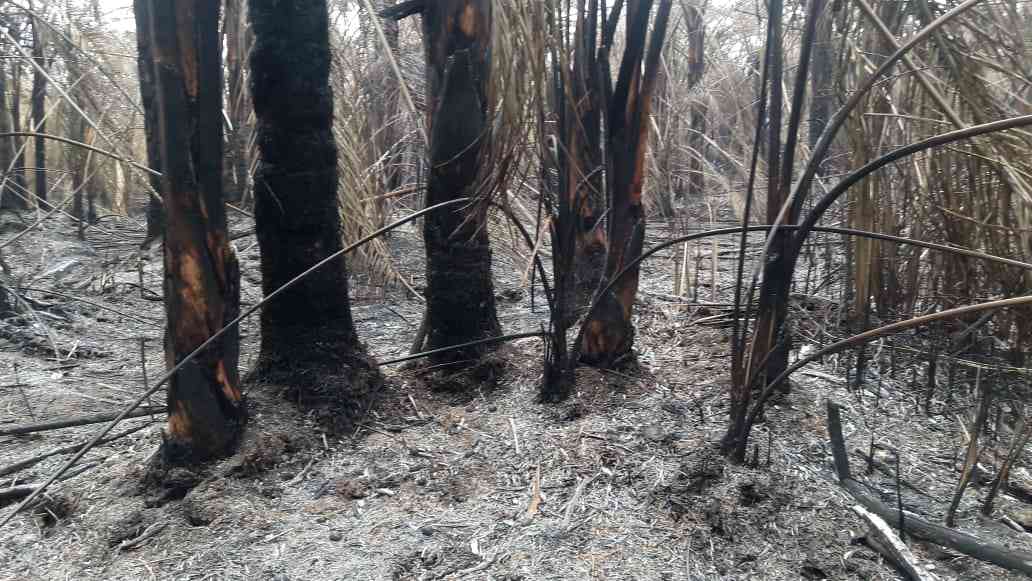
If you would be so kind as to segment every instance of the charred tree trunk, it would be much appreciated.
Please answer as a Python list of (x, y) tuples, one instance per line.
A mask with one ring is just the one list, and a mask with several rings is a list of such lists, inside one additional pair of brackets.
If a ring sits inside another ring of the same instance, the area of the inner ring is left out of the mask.
[[(606, 38), (600, 51), (596, 50), (600, 28), (600, 12), (606, 8), (593, 2), (587, 10), (580, 4), (574, 40), (576, 44), (569, 86), (558, 85), (556, 101), (565, 105), (561, 115), (560, 139), (562, 146), (558, 152), (560, 186), (572, 212), (574, 239), (574, 257), (572, 261), (574, 284), (573, 299), (576, 309), (564, 308), (573, 318), (588, 305), (605, 271), (607, 248), (607, 234), (603, 219), (607, 205), (603, 166), (602, 139), (602, 119), (604, 99), (601, 66), (610, 66), (604, 59), (610, 49)], [(560, 300), (570, 301), (571, 297), (561, 297)], [(559, 71), (560, 78), (566, 77)]]
[[(35, 17), (31, 19), (33, 36), (32, 53), (33, 59), (38, 66), (33, 68), (33, 82), (31, 103), (34, 131), (40, 133), (46, 133), (45, 108), (45, 99), (47, 88), (47, 79), (41, 69), (47, 69), (49, 65), (45, 57), (41, 26)], [(35, 180), (34, 189), (38, 204), (46, 204), (48, 189), (47, 185), (45, 140), (38, 137), (34, 139)]]
[[(690, 132), (688, 143), (693, 152), (689, 161), (688, 193), (690, 197), (701, 200), (705, 192), (705, 180), (704, 163), (707, 146), (705, 138), (707, 129), (706, 118), (709, 109), (705, 100), (706, 96), (702, 95), (690, 105)], [(705, 27), (702, 13), (696, 6), (682, 5), (690, 39), (689, 68), (689, 80), (692, 85), (698, 85), (705, 71)]]
[[(646, 56), (646, 39), (652, 0), (631, 0), (627, 6), (627, 38), (618, 80), (609, 103), (606, 142), (606, 161), (609, 197), (611, 202), (608, 233), (609, 245), (606, 268), (606, 278), (611, 280), (640, 256), (644, 242), (646, 217), (642, 203), (645, 155), (648, 142), (647, 135), (651, 102), (659, 69), (659, 59), (671, 8), (670, 0), (661, 0)], [(610, 292), (599, 298), (600, 303), (587, 321), (580, 352), (582, 361), (607, 368), (631, 353), (634, 330), (631, 318), (639, 281), (639, 268), (635, 263), (616, 283)]]
[[(430, 163), (426, 201), (427, 206), (457, 198), (477, 196), (480, 154), (491, 134), (487, 118), (492, 18), (491, 0), (441, 0), (426, 4), (422, 17), (427, 70), (427, 102), (429, 111)], [(486, 226), (486, 207), (471, 203), (465, 207), (433, 212), (424, 218), (424, 237), (427, 259), (426, 349), (435, 349), (499, 335), (492, 276), (492, 257)], [(438, 363), (477, 360), (486, 348), (480, 347), (448, 352), (433, 359)]]
[[(10, 76), (11, 99), (10, 106), (12, 129), (16, 133), (22, 131), (21, 104), (22, 87), (21, 78), (22, 61), (17, 59), (11, 63)], [(23, 137), (18, 136), (11, 138), (12, 149), (15, 155), (13, 173), (12, 177), (15, 189), (24, 197), (28, 195), (28, 191), (24, 168), (25, 164), (24, 150), (22, 146), (24, 141)], [(20, 43), (24, 29), (20, 26), (16, 26), (14, 21), (9, 20), (2, 23), (7, 26), (14, 43)], [(27, 198), (21, 201), (28, 207), (29, 199)]]
[[(148, 166), (157, 171), (162, 172), (162, 162), (158, 128), (158, 106), (157, 102), (151, 32), (149, 26), (154, 0), (134, 0), (134, 8), (137, 36), (139, 84), (143, 109), (148, 161)], [(147, 229), (146, 238), (148, 242), (161, 236), (164, 226), (164, 209), (162, 200), (150, 194), (147, 206)], [(148, 175), (150, 188), (155, 192), (161, 192), (161, 178), (152, 174)]]
[[(72, 214), (77, 222), (77, 235), (80, 240), (85, 239), (84, 181), (86, 174), (87, 155), (82, 150), (73, 152), (69, 160), (71, 176), (71, 184), (74, 194)], [(85, 142), (86, 125), (85, 120), (80, 117), (75, 117), (72, 122), (74, 127), (72, 138), (78, 141)]]
[[(816, 146), (832, 115), (835, 97), (834, 88), (834, 70), (835, 48), (832, 41), (833, 23), (836, 13), (828, 11), (819, 19), (813, 50), (811, 86), (812, 87), (809, 126), (808, 143), (811, 149)], [(829, 162), (827, 161), (822, 165), (826, 168)]]
[[(789, 292), (791, 288), (792, 268), (788, 257), (792, 234), (786, 231), (779, 231), (772, 242), (766, 258), (759, 298), (757, 322), (749, 360), (748, 372), (744, 377), (753, 386), (752, 378), (759, 375), (772, 380), (787, 368), (791, 337), (785, 328)], [(771, 45), (768, 52), (770, 76), (768, 112), (767, 157), (768, 179), (767, 188), (766, 219), (768, 224), (776, 224), (789, 192), (782, 184), (782, 143), (781, 139), (783, 100), (783, 60), (782, 5), (776, 1), (770, 6), (772, 24)], [(782, 224), (793, 224), (797, 218), (794, 212), (788, 212)]]
[[(80, 240), (85, 240), (85, 227), (89, 219), (85, 202), (90, 179), (89, 168), (92, 153), (83, 148), (73, 147), (67, 149), (65, 161), (71, 180), (71, 185), (74, 197), (72, 214), (77, 223), (77, 235)], [(91, 111), (91, 100), (83, 72), (82, 64), (77, 56), (70, 51), (66, 51), (61, 55), (70, 77), (79, 81), (71, 90), (74, 99), (87, 111)], [(70, 137), (75, 140), (91, 146), (93, 132), (85, 117), (81, 115), (72, 107), (65, 103), (63, 110)], [(92, 208), (92, 193), (89, 194)]]
[[(24, 209), (26, 205), (22, 198), (15, 194), (16, 189), (13, 178), (13, 167), (16, 143), (12, 137), (2, 137), (0, 141), (0, 173), (0, 179), (5, 185), (0, 191), (0, 208), (9, 209)], [(6, 66), (0, 65), (0, 133), (10, 133), (12, 129), (12, 118), (7, 98), (7, 84)]]
[[(165, 343), (166, 365), (171, 368), (237, 316), (239, 309), (239, 266), (229, 241), (221, 185), (223, 123), (221, 91), (204, 89), (221, 86), (221, 64), (218, 25), (219, 2), (208, 0), (181, 0), (177, 2), (156, 2), (150, 5), (149, 29), (155, 61), (154, 76), (158, 108), (157, 126), (164, 168), (162, 182), (167, 222), (164, 241), (164, 290), (167, 324)], [(195, 463), (226, 454), (235, 446), (246, 418), (238, 377), (239, 336), (236, 328), (220, 338), (171, 378), (168, 391), (168, 432), (162, 456), (167, 464)]]
[[(332, 133), (333, 98), (329, 85), (330, 62), (327, 0), (249, 0), (248, 12), (255, 40), (250, 54), (251, 90), (255, 114), (259, 161), (254, 187), (257, 234), (260, 246), (264, 294), (270, 294), (301, 273), (342, 248), (341, 221), (337, 195), (337, 147)], [(353, 385), (363, 388), (364, 383), (352, 381), (371, 368), (354, 329), (348, 294), (348, 273), (343, 255), (309, 275), (264, 307), (261, 317), (262, 346), (256, 372), (267, 381), (291, 385), (318, 400), (341, 398), (344, 388)], [(343, 378), (342, 382), (328, 381), (329, 376)]]

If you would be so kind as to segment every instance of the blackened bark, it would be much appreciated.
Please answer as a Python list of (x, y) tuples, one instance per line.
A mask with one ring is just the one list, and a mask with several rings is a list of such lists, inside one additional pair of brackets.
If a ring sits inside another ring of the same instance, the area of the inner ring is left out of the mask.
[[(10, 75), (10, 90), (11, 95), (10, 106), (12, 129), (16, 133), (22, 131), (21, 107), (22, 84), (21, 80), (22, 60), (16, 59), (11, 62)], [(23, 144), (24, 138), (20, 136), (11, 138), (12, 149), (15, 153), (14, 168), (12, 177), (15, 189), (25, 197), (28, 193), (27, 183), (24, 170), (25, 162)], [(17, 44), (21, 42), (22, 36), (28, 25), (27, 23), (19, 25), (19, 21), (11, 19), (5, 19), (2, 24), (6, 25), (9, 34), (13, 43)], [(29, 199), (24, 199), (22, 203), (29, 206)]]
[[(151, 32), (148, 24), (154, 0), (134, 0), (134, 9), (136, 24), (139, 85), (143, 110), (148, 162), (148, 166), (158, 172), (162, 172), (162, 165), (158, 123), (158, 106), (156, 98)], [(147, 206), (147, 227), (146, 240), (150, 241), (161, 235), (164, 227), (164, 210), (162, 201), (150, 194)], [(149, 174), (149, 183), (154, 192), (161, 192), (161, 177)]]
[[(328, 39), (327, 0), (249, 0), (248, 12), (255, 40), (250, 55), (251, 91), (255, 113), (259, 163), (254, 186), (257, 235), (261, 250), (263, 292), (267, 295), (342, 247), (340, 213), (337, 196), (337, 147), (332, 133), (333, 97), (328, 83), (331, 60)], [(270, 381), (292, 384), (309, 392), (321, 391), (322, 374), (369, 368), (353, 325), (348, 294), (348, 273), (343, 256), (309, 275), (264, 307), (261, 317), (262, 344), (257, 372)]]
[[(23, 199), (15, 194), (16, 188), (14, 184), (12, 172), (15, 150), (15, 140), (11, 137), (2, 137), (0, 141), (0, 173), (0, 179), (5, 184), (0, 193), (0, 208), (21, 209), (26, 207)], [(12, 129), (12, 121), (11, 112), (7, 104), (7, 83), (6, 66), (0, 64), (0, 133), (10, 133)]]
[[(426, 204), (432, 205), (460, 197), (477, 196), (478, 160), (490, 132), (487, 119), (492, 9), (490, 0), (441, 0), (426, 6), (423, 13), (424, 40), (427, 59), (427, 100), (430, 113), (430, 168)], [(501, 334), (495, 306), (491, 266), (491, 253), (483, 208), (471, 203), (463, 208), (447, 209), (429, 214), (424, 220), (424, 239), (427, 257), (427, 349), (436, 349)], [(470, 348), (446, 353), (434, 358), (438, 362), (476, 360), (484, 348)]]
[(649, 114), (659, 68), (659, 59), (666, 32), (671, 6), (670, 0), (661, 0), (655, 17), (655, 26), (646, 50), (646, 39), (652, 0), (631, 0), (627, 6), (627, 39), (618, 80), (608, 107), (606, 160), (611, 204), (608, 235), (609, 245), (605, 277), (610, 280), (628, 268), (606, 296), (600, 297), (598, 306), (586, 322), (580, 352), (583, 362), (602, 367), (610, 367), (629, 354), (633, 345), (634, 331), (632, 316), (639, 280), (639, 265), (630, 266), (641, 254), (644, 242), (646, 220), (642, 199)]
[[(751, 380), (756, 376), (765, 376), (766, 380), (758, 385), (761, 389), (767, 382), (779, 376), (787, 368), (792, 336), (786, 328), (788, 301), (794, 264), (790, 261), (791, 233), (778, 230), (767, 254), (758, 302), (758, 315), (747, 380), (754, 386)], [(783, 187), (781, 172), (783, 89), (782, 4), (774, 1), (771, 5), (772, 32), (770, 40), (772, 44), (769, 50), (770, 84), (769, 92), (767, 150), (768, 160), (767, 223), (775, 224), (788, 195), (788, 189)], [(790, 210), (782, 224), (794, 224), (797, 216)]]
[[(689, 196), (694, 196), (700, 199), (704, 195), (705, 183), (704, 161), (707, 147), (705, 136), (707, 129), (706, 118), (708, 107), (702, 96), (690, 105), (690, 132), (688, 142), (694, 153), (689, 160), (689, 171), (688, 186)], [(700, 82), (705, 70), (705, 26), (701, 10), (695, 6), (682, 4), (685, 19), (690, 40), (689, 45), (689, 82), (693, 87)]]
[[(166, 364), (170, 369), (239, 314), (239, 266), (229, 241), (221, 184), (223, 123), (221, 91), (204, 89), (221, 86), (221, 60), (218, 27), (219, 2), (208, 0), (151, 3), (149, 28), (155, 64), (154, 75), (158, 108), (158, 125), (163, 166), (162, 189), (167, 220), (164, 243), (164, 291), (167, 320), (165, 343)], [(197, 463), (229, 452), (237, 442), (247, 416), (238, 383), (239, 332), (233, 328), (172, 377), (168, 392), (168, 432), (162, 453), (167, 464)]]
[[(48, 63), (45, 55), (41, 27), (35, 18), (31, 18), (33, 36), (32, 57), (37, 66), (33, 66), (33, 82), (31, 103), (32, 107), (32, 116), (35, 132), (46, 133), (45, 108), (45, 99), (47, 87), (46, 77), (40, 69), (48, 69)], [(35, 181), (35, 194), (38, 203), (42, 204), (46, 202), (48, 189), (47, 184), (45, 140), (38, 137), (34, 139)]]
[[(73, 151), (69, 160), (71, 166), (71, 183), (74, 194), (72, 214), (77, 221), (77, 235), (80, 240), (85, 240), (85, 212), (83, 191), (84, 187), (85, 167), (87, 156), (84, 151)], [(73, 128), (72, 138), (81, 142), (85, 142), (85, 132), (86, 124), (84, 119), (80, 116), (76, 116), (72, 121)]]
[(605, 272), (607, 248), (607, 234), (603, 218), (607, 205), (603, 168), (602, 135), (603, 84), (601, 67), (610, 65), (604, 60), (608, 53), (608, 46), (600, 52), (594, 47), (599, 37), (600, 15), (605, 9), (605, 5), (595, 6), (591, 7), (578, 18), (575, 40), (578, 45), (575, 52), (568, 100), (566, 89), (557, 96), (557, 102), (565, 104), (565, 110), (561, 116), (563, 151), (558, 153), (560, 157), (560, 182), (569, 201), (574, 220), (575, 256), (573, 263), (576, 308), (565, 310), (575, 318), (586, 307)]
[(815, 147), (831, 116), (834, 103), (834, 68), (835, 48), (832, 43), (832, 26), (835, 14), (830, 10), (823, 13), (818, 21), (812, 54), (811, 101), (808, 141), (811, 148)]

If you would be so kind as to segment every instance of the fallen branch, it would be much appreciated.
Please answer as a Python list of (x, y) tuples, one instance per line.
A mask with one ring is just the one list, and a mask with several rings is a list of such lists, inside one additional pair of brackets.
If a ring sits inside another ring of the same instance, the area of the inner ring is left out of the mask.
[(156, 522), (147, 527), (140, 535), (134, 538), (123, 541), (117, 548), (118, 551), (126, 551), (140, 546), (147, 540), (155, 536), (159, 533), (166, 527), (167, 523), (163, 522)]
[[(36, 484), (30, 484), (26, 485), (18, 485), (0, 489), (0, 506), (5, 506), (12, 502), (29, 496), (42, 487), (42, 485)], [(60, 479), (62, 481), (70, 479), (98, 465), (94, 463), (79, 466), (63, 475)]]
[[(81, 442), (76, 444), (60, 447), (38, 455), (17, 462), (0, 469), (0, 477), (9, 475), (20, 471), (30, 467), (50, 457), (75, 452), (87, 445), (88, 442)], [(99, 441), (97, 445), (101, 445), (106, 444), (143, 429), (153, 424), (146, 423)]]
[(400, 20), (412, 15), (421, 13), (425, 8), (426, 0), (408, 0), (381, 10), (378, 15), (382, 18), (387, 19)]
[[(119, 417), (120, 412), (108, 412), (108, 413), (79, 416), (33, 424), (29, 424), (7, 428), (0, 428), (0, 436), (5, 436), (25, 434), (100, 423), (107, 422)], [(167, 410), (163, 407), (148, 407), (134, 410), (121, 418), (136, 418), (150, 415), (165, 414)]]
[(969, 556), (1010, 570), (1019, 572), (1032, 576), (1032, 553), (1011, 550), (1001, 545), (986, 541), (972, 535), (930, 523), (908, 511), (901, 513), (870, 494), (862, 484), (851, 477), (845, 443), (842, 433), (838, 404), (828, 399), (827, 404), (829, 437), (840, 485), (860, 504), (868, 510), (890, 523), (899, 523), (905, 516), (907, 534), (913, 537), (934, 543), (954, 550)]
[(851, 509), (868, 523), (869, 529), (865, 544), (881, 554), (903, 572), (913, 581), (935, 581), (937, 577), (918, 564), (916, 558), (909, 549), (882, 518), (859, 505), (855, 505)]

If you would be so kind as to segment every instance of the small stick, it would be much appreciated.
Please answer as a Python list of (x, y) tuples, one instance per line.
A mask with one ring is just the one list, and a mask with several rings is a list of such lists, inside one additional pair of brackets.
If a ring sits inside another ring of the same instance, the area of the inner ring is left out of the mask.
[(532, 485), (532, 490), (531, 499), (526, 513), (526, 517), (529, 521), (538, 511), (541, 500), (541, 475), (540, 464), (537, 464), (535, 475)]
[(28, 398), (24, 390), (24, 386), (20, 381), (19, 367), (18, 363), (14, 363), (15, 384), (18, 388), (19, 392), (21, 395), (26, 408), (30, 416), (33, 420), (37, 419), (34, 413), (34, 411)]
[[(145, 391), (149, 384), (146, 362), (146, 353), (145, 348), (146, 338), (142, 336), (139, 338), (140, 354), (140, 358), (143, 380), (143, 387)], [(153, 407), (153, 403), (149, 395), (147, 401), (148, 405)], [(142, 268), (141, 270), (141, 278), (142, 276)], [(142, 296), (142, 289), (141, 294)]]
[(316, 460), (315, 457), (312, 457), (303, 469), (296, 475), (286, 484), (290, 485), (294, 485), (300, 483), (305, 477), (313, 465)]
[[(87, 444), (84, 442), (79, 443), (61, 447), (15, 463), (0, 469), (0, 476), (4, 476), (15, 473), (32, 466), (45, 459), (53, 456), (75, 452)], [(110, 437), (105, 438), (98, 442), (98, 445), (106, 444), (143, 429), (152, 425), (145, 423)]]
[(461, 578), (467, 575), (484, 570), (493, 565), (498, 558), (500, 552), (496, 552), (488, 559), (473, 567), (455, 572), (456, 578)]
[[(25, 434), (71, 427), (83, 426), (111, 421), (120, 415), (118, 411), (107, 413), (79, 416), (35, 424), (22, 425), (9, 428), (0, 428), (0, 436), (5, 436)], [(121, 417), (124, 418), (136, 418), (165, 412), (163, 408), (154, 408), (148, 407), (137, 409)]]
[(570, 530), (570, 522), (572, 518), (573, 512), (586, 486), (592, 482), (597, 476), (596, 474), (590, 477), (582, 479), (577, 485), (571, 498), (565, 507), (564, 516), (561, 527), (562, 530), (566, 531)]
[[(28, 485), (18, 485), (0, 489), (0, 503), (6, 503), (24, 498), (36, 491), (42, 485), (33, 484)], [(69, 471), (60, 478), (62, 481), (70, 479), (96, 466), (98, 463), (92, 463), (79, 466)]]
[(141, 259), (137, 261), (137, 267), (139, 283), (140, 297), (142, 300), (147, 298), (145, 294), (146, 290), (144, 283), (144, 271), (143, 260)]
[(513, 418), (510, 417), (509, 420), (512, 432), (514, 448), (517, 455), (520, 455), (520, 449), (517, 431), (517, 429)]
[(134, 548), (142, 544), (143, 542), (156, 535), (164, 529), (167, 523), (163, 522), (156, 522), (149, 526), (138, 536), (132, 539), (128, 539), (122, 542), (118, 547), (118, 551), (125, 551), (129, 549)]
[(414, 399), (412, 395), (408, 393), (408, 398), (417, 415), (418, 418), (421, 419), (424, 417)]

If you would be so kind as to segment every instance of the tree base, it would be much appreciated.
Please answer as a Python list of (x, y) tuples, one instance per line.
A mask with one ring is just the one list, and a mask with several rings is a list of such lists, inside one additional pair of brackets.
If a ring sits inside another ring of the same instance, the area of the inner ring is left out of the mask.
[(423, 367), (416, 365), (411, 368), (416, 374), (422, 369), (425, 384), (430, 391), (453, 396), (456, 404), (466, 403), (478, 396), (492, 392), (497, 388), (499, 379), (504, 373), (509, 364), (506, 358), (512, 354), (511, 350), (505, 346), (500, 346), (489, 352), (482, 353), (476, 358), (450, 364), (434, 364), (431, 360), (430, 365)]
[(258, 385), (264, 392), (277, 394), (279, 398), (294, 402), (299, 410), (315, 412), (321, 426), (331, 434), (349, 434), (372, 406), (380, 394), (384, 379), (374, 361), (363, 351), (337, 352), (318, 348), (315, 358), (310, 353), (303, 358), (273, 358), (263, 356), (248, 377), (248, 381)]

